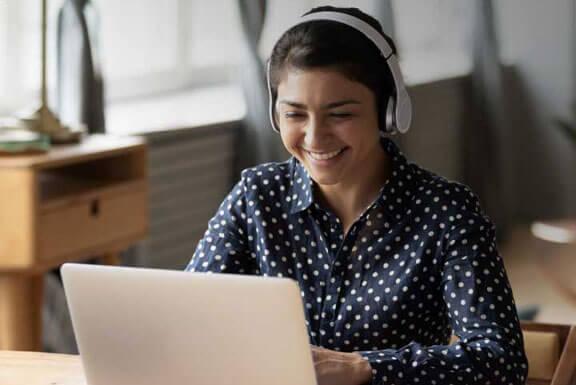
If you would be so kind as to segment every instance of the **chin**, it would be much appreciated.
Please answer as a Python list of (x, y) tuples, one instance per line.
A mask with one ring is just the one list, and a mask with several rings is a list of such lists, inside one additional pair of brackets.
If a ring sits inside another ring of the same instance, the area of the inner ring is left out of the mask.
[(312, 171), (308, 168), (308, 171), (311, 177), (314, 181), (315, 182), (320, 185), (334, 185), (340, 182), (341, 178), (340, 175), (331, 174), (323, 173), (319, 173)]
[(312, 177), (313, 180), (319, 185), (327, 186), (330, 185), (336, 185), (339, 181), (338, 179), (334, 178), (316, 178)]

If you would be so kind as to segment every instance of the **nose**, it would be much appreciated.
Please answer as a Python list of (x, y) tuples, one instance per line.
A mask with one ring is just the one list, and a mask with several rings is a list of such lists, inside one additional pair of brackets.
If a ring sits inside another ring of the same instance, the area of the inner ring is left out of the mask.
[(330, 136), (330, 129), (322, 118), (318, 117), (311, 116), (308, 121), (305, 128), (305, 144), (311, 148), (316, 148), (316, 146), (324, 142), (325, 142), (326, 138)]

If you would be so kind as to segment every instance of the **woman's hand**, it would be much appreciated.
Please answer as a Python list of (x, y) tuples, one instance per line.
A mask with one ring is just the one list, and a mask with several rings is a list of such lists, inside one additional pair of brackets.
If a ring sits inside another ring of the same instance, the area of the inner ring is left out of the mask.
[(348, 353), (335, 351), (311, 345), (312, 352), (318, 385), (360, 385), (370, 383), (372, 376), (372, 372), (370, 364), (359, 353)]

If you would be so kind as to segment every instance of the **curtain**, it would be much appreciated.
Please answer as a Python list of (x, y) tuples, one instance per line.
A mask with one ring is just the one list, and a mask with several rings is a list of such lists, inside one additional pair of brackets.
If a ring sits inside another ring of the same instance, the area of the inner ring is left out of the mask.
[(57, 32), (57, 109), (59, 117), (64, 124), (76, 127), (80, 125), (85, 125), (88, 133), (105, 133), (103, 86), (100, 65), (98, 32), (99, 26), (98, 16), (94, 7), (90, 0), (66, 0), (59, 11)]
[(266, 0), (238, 0), (243, 36), (245, 45), (243, 61), (240, 75), (242, 88), (246, 103), (246, 115), (242, 123), (242, 127), (239, 137), (239, 142), (237, 156), (237, 172), (244, 168), (264, 162), (278, 160), (278, 135), (272, 130), (268, 114), (268, 98), (264, 65), (258, 53), (259, 44), (266, 16), (267, 6)]
[[(90, 0), (66, 0), (58, 11), (56, 52), (57, 62), (57, 98), (56, 105), (57, 115), (64, 124), (74, 127), (84, 126), (89, 134), (105, 133), (103, 85), (101, 73), (98, 46), (98, 17)], [(78, 353), (70, 317), (59, 272), (55, 270), (45, 275), (42, 324), (43, 332), (43, 349), (50, 352), (65, 353)]]
[(60, 277), (58, 273), (55, 271), (44, 275), (44, 285), (42, 315), (42, 343), (44, 351), (49, 352), (68, 354), (77, 354), (78, 352), (69, 311), (66, 302), (64, 291)]
[(384, 33), (390, 37), (395, 41), (395, 27), (393, 9), (392, 4), (392, 0), (380, 0), (375, 2), (375, 16), (381, 24), (383, 29)]
[(464, 180), (479, 197), (486, 212), (497, 226), (501, 238), (505, 235), (513, 215), (513, 207), (511, 207), (511, 190), (513, 186), (512, 157), (509, 152), (514, 147), (509, 145), (509, 132), (506, 120), (506, 104), (503, 95), (502, 70), (497, 33), (495, 25), (496, 20), (492, 0), (475, 0), (473, 8), (472, 54), (473, 62), (471, 77), (471, 104), (469, 113), (472, 118), (463, 130), (464, 136), (463, 172)]

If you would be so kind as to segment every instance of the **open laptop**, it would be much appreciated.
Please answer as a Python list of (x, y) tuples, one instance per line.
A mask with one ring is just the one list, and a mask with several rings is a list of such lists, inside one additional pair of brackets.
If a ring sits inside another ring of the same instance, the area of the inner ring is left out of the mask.
[(91, 385), (306, 385), (317, 385), (299, 290), (295, 280), (224, 274), (211, 274), (151, 269), (74, 264), (65, 264), (61, 269), (67, 301), (87, 381)]

